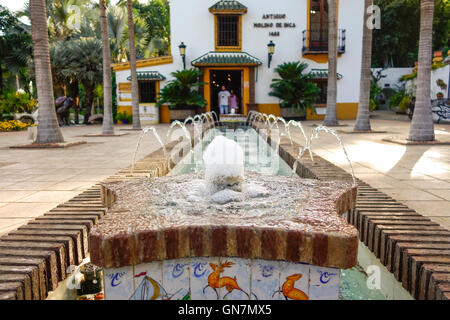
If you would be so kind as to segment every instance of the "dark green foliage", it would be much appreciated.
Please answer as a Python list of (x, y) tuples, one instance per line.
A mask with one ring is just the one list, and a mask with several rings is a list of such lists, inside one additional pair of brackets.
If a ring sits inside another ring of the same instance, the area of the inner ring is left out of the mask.
[[(14, 78), (17, 73), (20, 78), (26, 78), (26, 68), (31, 56), (31, 35), (23, 24), (7, 9), (1, 6), (0, 7), (0, 95), (4, 87), (4, 79), (8, 75)], [(15, 79), (11, 82), (15, 84)]]
[(195, 106), (202, 107), (206, 105), (206, 101), (202, 95), (198, 91), (198, 87), (204, 84), (198, 81), (203, 72), (196, 69), (188, 69), (170, 73), (176, 79), (171, 81), (160, 91), (157, 106), (160, 106), (164, 104), (170, 104), (170, 108), (189, 107)]
[(320, 90), (311, 80), (311, 76), (305, 72), (308, 67), (308, 64), (301, 62), (287, 62), (278, 66), (275, 70), (279, 75), (281, 79), (273, 79), (270, 86), (272, 90), (269, 95), (279, 98), (281, 100), (280, 105), (283, 108), (294, 108), (300, 111), (306, 111), (306, 109), (310, 108), (314, 109), (314, 104), (318, 97)]
[(19, 113), (29, 113), (33, 112), (36, 106), (36, 100), (31, 99), (30, 95), (26, 93), (16, 92), (7, 92), (3, 94), (5, 95), (0, 96), (0, 114)]
[[(414, 62), (418, 60), (418, 50), (420, 30), (420, 0), (375, 0), (373, 3), (381, 8), (381, 29), (373, 31), (373, 48), (372, 67), (387, 67), (391, 66), (400, 67), (405, 67), (414, 66)], [(433, 50), (441, 50), (445, 51), (445, 47), (450, 47), (450, 2), (447, 0), (435, 0), (435, 6), (433, 36)]]

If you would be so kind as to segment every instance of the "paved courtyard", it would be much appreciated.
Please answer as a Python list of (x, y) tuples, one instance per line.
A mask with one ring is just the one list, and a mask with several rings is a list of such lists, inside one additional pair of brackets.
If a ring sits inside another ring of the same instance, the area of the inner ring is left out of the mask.
[[(117, 126), (115, 132), (127, 135), (112, 137), (82, 137), (87, 134), (98, 134), (102, 131), (100, 126), (62, 128), (66, 141), (85, 140), (87, 144), (64, 149), (8, 149), (12, 145), (27, 143), (27, 132), (0, 133), (0, 235), (18, 227), (27, 221), (42, 214), (130, 164), (139, 133), (135, 131), (119, 131), (126, 126)], [(409, 121), (373, 119), (372, 124), (373, 129), (388, 132), (377, 134), (340, 134), (351, 158), (356, 176), (376, 188), (450, 229), (450, 145), (421, 146), (405, 146), (382, 141), (381, 139), (395, 135), (408, 135)], [(321, 133), (321, 139), (313, 141), (313, 151), (322, 157), (335, 163), (349, 172), (350, 168), (334, 137)], [(143, 141), (138, 155), (138, 159), (160, 148), (154, 136), (148, 135)], [(437, 138), (443, 137), (450, 138), (450, 125), (436, 125)], [(156, 127), (164, 141), (169, 126), (162, 124)], [(298, 129), (291, 129), (295, 140), (303, 144), (303, 140)], [(339, 121), (349, 126), (336, 129), (351, 130), (354, 121)], [(314, 124), (320, 122), (304, 122), (308, 135)]]
[[(365, 134), (351, 134), (339, 133), (350, 156), (356, 177), (367, 183), (445, 227), (450, 229), (450, 145), (413, 145), (408, 146), (381, 141), (382, 139), (394, 136), (401, 136), (406, 137), (409, 131), (410, 121), (398, 121), (371, 119), (372, 131), (387, 131), (387, 133)], [(335, 138), (325, 133), (320, 133), (320, 139), (313, 141), (313, 151), (327, 160), (350, 172), (350, 167)], [(435, 125), (436, 139), (450, 141), (450, 125)], [(349, 126), (334, 128), (338, 130), (351, 130), (355, 121), (340, 121), (340, 124), (345, 124)], [(303, 144), (304, 139), (301, 137), (298, 128), (291, 131), (297, 130), (294, 139)], [(318, 122), (306, 122), (307, 132), (312, 129), (313, 124), (322, 124)]]
[[(82, 137), (85, 135), (101, 133), (101, 126), (82, 126), (61, 128), (66, 141), (78, 141), (82, 140), (89, 143), (64, 149), (9, 149), (9, 146), (27, 143), (27, 132), (14, 132), (0, 133), (0, 235), (18, 227), (30, 219), (39, 216), (63, 202), (69, 200), (84, 190), (131, 164), (132, 156), (135, 149), (139, 133), (135, 131), (123, 131), (119, 129), (128, 128), (132, 126), (116, 126), (116, 134), (128, 133), (126, 135), (111, 137)], [(152, 152), (160, 147), (153, 135), (149, 134), (143, 139), (137, 158), (138, 159)], [(158, 125), (157, 129), (164, 140), (168, 129), (168, 125)]]

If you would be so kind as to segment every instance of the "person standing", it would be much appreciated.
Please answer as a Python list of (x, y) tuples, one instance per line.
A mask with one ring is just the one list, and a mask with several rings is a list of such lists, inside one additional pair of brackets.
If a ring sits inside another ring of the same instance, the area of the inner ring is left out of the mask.
[(238, 98), (234, 90), (230, 90), (230, 95), (229, 99), (230, 103), (229, 104), (230, 108), (230, 112), (236, 114), (239, 107), (238, 102)]
[(228, 91), (224, 85), (223, 87), (222, 85), (221, 90), (218, 95), (219, 101), (220, 114), (228, 114), (229, 98), (231, 95), (229, 91)]

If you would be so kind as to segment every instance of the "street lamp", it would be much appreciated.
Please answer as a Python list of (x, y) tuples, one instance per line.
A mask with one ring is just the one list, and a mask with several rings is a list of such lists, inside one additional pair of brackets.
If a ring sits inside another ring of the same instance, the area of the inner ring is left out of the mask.
[(271, 64), (272, 57), (275, 51), (275, 45), (272, 41), (271, 39), (268, 45), (267, 44), (268, 50), (268, 68), (270, 68), (270, 64)]
[(183, 61), (183, 69), (186, 69), (186, 58), (185, 60), (186, 54), (185, 56), (186, 50), (186, 44), (185, 46), (184, 42), (180, 42), (182, 43), (178, 46), (179, 48), (180, 56), (182, 57)]

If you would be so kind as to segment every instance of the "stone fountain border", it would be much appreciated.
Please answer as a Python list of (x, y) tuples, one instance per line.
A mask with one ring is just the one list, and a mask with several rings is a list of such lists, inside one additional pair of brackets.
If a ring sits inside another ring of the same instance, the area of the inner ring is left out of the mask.
[[(79, 264), (89, 253), (87, 238), (89, 231), (107, 211), (101, 200), (101, 185), (97, 184), (77, 196), (5, 235), (0, 237), (0, 300), (33, 300), (45, 299), (51, 290), (55, 290), (59, 282), (67, 278), (66, 266)], [(357, 178), (358, 186), (357, 207), (348, 213), (347, 220), (359, 230), (361, 240), (416, 299), (443, 300), (450, 300), (450, 252), (450, 232), (432, 221), (360, 180)], [(349, 173), (315, 154), (313, 162), (305, 156), (297, 165), (297, 174), (302, 177), (323, 180), (352, 180)], [(167, 165), (161, 148), (137, 162), (135, 173), (136, 177), (146, 176), (151, 169), (152, 174), (160, 176), (167, 173)], [(292, 167), (298, 152), (298, 145), (291, 146), (290, 142), (282, 138), (279, 151), (282, 158)], [(129, 167), (108, 178), (103, 182), (131, 179)], [(170, 144), (166, 147), (170, 150), (175, 146)], [(254, 128), (259, 131), (258, 125)], [(198, 141), (190, 141), (194, 144)]]
[[(450, 231), (399, 202), (357, 178), (358, 187), (357, 206), (347, 214), (347, 221), (356, 227), (359, 231), (360, 240), (369, 248), (380, 261), (415, 299), (426, 300), (450, 300)], [(337, 180), (352, 181), (352, 176), (344, 170), (336, 166), (330, 162), (314, 154), (314, 163), (307, 157), (303, 157), (298, 163), (296, 172), (300, 177), (324, 180)], [(297, 158), (298, 146), (292, 146), (287, 138), (282, 138), (279, 147), (279, 154), (291, 168)], [(252, 126), (259, 132), (266, 127), (256, 123)], [(271, 146), (279, 141), (272, 141), (269, 136), (263, 135)]]

